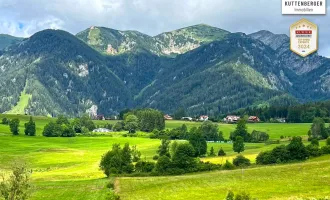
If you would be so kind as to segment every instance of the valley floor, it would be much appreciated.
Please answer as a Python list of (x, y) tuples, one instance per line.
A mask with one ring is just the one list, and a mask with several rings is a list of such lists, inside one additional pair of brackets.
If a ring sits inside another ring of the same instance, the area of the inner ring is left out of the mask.
[[(157, 139), (150, 139), (146, 137), (122, 137), (125, 132), (113, 133), (109, 136), (63, 138), (48, 138), (41, 136), (43, 126), (51, 120), (51, 118), (35, 118), (37, 126), (37, 136), (33, 137), (23, 136), (24, 123), (28, 120), (28, 116), (20, 116), (20, 122), (21, 136), (11, 136), (8, 126), (0, 124), (0, 172), (8, 172), (13, 164), (17, 162), (25, 162), (33, 170), (32, 177), (33, 190), (31, 200), (53, 199), (60, 200), (104, 200), (108, 190), (105, 186), (109, 181), (99, 169), (99, 163), (102, 155), (111, 148), (113, 143), (136, 145), (142, 154), (141, 159), (152, 160), (161, 142)], [(253, 197), (260, 199), (286, 199), (290, 197), (324, 197), (330, 194), (330, 155), (300, 163), (274, 166), (267, 166), (251, 168), (242, 170), (224, 171), (217, 171), (179, 176), (159, 177), (122, 177), (118, 179), (117, 189), (122, 199), (126, 200), (133, 199), (156, 199), (223, 199), (229, 190), (249, 192)], [(311, 124), (266, 124), (248, 124), (249, 132), (254, 129), (268, 132), (272, 140), (279, 140), (281, 135), (288, 137), (297, 135), (305, 137)], [(206, 157), (201, 160), (221, 163), (227, 159), (231, 161), (237, 154), (233, 152), (231, 144), (215, 143), (209, 143), (208, 148), (214, 147), (217, 152), (221, 146), (228, 155), (224, 157)], [(262, 143), (256, 144), (246, 144), (246, 149), (242, 154), (254, 161), (256, 156), (259, 152), (274, 148), (277, 144), (267, 145)], [(186, 123), (189, 128), (200, 125), (199, 123), (176, 121), (166, 122), (166, 128), (174, 128)], [(231, 131), (235, 129), (235, 125), (220, 124), (219, 129), (223, 131), (226, 139)], [(287, 138), (280, 141), (280, 144), (288, 144)], [(103, 121), (96, 121), (97, 125), (109, 122)], [(319, 144), (324, 146), (324, 140)]]

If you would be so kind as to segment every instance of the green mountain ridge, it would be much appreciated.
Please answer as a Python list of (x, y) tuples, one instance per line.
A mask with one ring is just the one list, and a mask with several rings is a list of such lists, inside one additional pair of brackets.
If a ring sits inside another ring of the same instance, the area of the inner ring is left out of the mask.
[(4, 49), (10, 46), (18, 43), (22, 41), (25, 38), (15, 37), (10, 35), (4, 34), (0, 34), (0, 50)]
[[(153, 37), (134, 31), (122, 31), (101, 27), (92, 27), (79, 33), (75, 36), (67, 32), (59, 30), (46, 30), (39, 32), (17, 44), (12, 45), (0, 52), (0, 112), (5, 112), (14, 108), (19, 103), (22, 91), (30, 97), (24, 111), (29, 114), (38, 115), (56, 115), (63, 114), (75, 116), (88, 112), (110, 115), (116, 114), (120, 111), (127, 108), (153, 107), (172, 114), (177, 108), (184, 107), (189, 115), (207, 114), (216, 116), (253, 105), (262, 106), (271, 104), (282, 105), (295, 104), (300, 102), (330, 99), (330, 61), (315, 54), (309, 58), (297, 57), (286, 50), (287, 40), (286, 35), (277, 35), (267, 31), (261, 31), (254, 34), (230, 33), (221, 29), (201, 24), (160, 34)], [(303, 63), (301, 71), (295, 66)], [(312, 67), (307, 63), (313, 63)]]

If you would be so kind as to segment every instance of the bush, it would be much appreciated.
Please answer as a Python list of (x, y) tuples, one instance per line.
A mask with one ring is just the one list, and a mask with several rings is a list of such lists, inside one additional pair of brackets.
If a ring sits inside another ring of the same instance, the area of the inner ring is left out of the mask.
[(326, 145), (330, 145), (330, 136), (329, 136), (326, 141)]
[(219, 170), (221, 169), (221, 165), (217, 164), (215, 164), (208, 162), (204, 162), (200, 161), (202, 162), (198, 163), (197, 171), (208, 171), (215, 170)]
[(154, 155), (153, 158), (153, 160), (158, 160), (159, 159), (159, 155)]
[(226, 154), (222, 148), (220, 148), (220, 150), (218, 152), (218, 156), (226, 156)]
[(242, 155), (238, 155), (233, 161), (233, 164), (236, 166), (240, 166), (240, 167), (244, 166), (248, 166), (251, 165), (250, 160), (246, 158)]
[(25, 128), (24, 133), (25, 131), (25, 135), (30, 136), (35, 136), (36, 134), (36, 127), (35, 123), (30, 115), (30, 119), (29, 122), (28, 122), (24, 124)]
[(153, 168), (154, 170), (155, 164), (156, 163), (145, 161), (138, 161), (135, 165), (135, 171), (138, 172), (142, 172), (147, 173), (152, 172)]
[(322, 151), (321, 150), (317, 145), (310, 144), (306, 146), (306, 150), (307, 150), (309, 156), (312, 157), (316, 157), (322, 155)]
[(7, 125), (9, 124), (10, 120), (6, 118), (3, 118), (2, 120), (2, 124)]
[(321, 153), (324, 154), (330, 154), (330, 145), (326, 145), (328, 146), (323, 146), (321, 149)]
[(226, 162), (223, 166), (222, 164), (222, 169), (227, 170), (231, 170), (235, 169), (235, 166), (227, 160), (226, 161)]
[(187, 143), (182, 143), (184, 144), (178, 144), (172, 158), (173, 165), (178, 168), (181, 169), (185, 170), (186, 172), (190, 172), (196, 170), (197, 164), (197, 160), (193, 157), (195, 156), (195, 152), (194, 148), (191, 144)]
[(253, 131), (250, 136), (250, 142), (256, 143), (263, 142), (267, 141), (269, 139), (269, 135), (265, 132), (264, 132), (253, 130)]
[(290, 143), (289, 145), (288, 143), (287, 150), (289, 151), (290, 157), (293, 160), (305, 160), (308, 156), (308, 154), (306, 148), (302, 142), (302, 138), (300, 137), (293, 137)]
[(12, 171), (12, 175), (7, 179), (2, 175), (0, 184), (0, 199), (2, 199), (1, 196), (2, 197), (7, 200), (26, 200), (28, 199), (30, 195), (30, 191), (29, 190), (31, 189), (30, 178), (31, 173), (29, 170), (28, 171), (24, 165), (15, 165)]
[(260, 152), (256, 158), (256, 164), (262, 165), (276, 163), (276, 161), (272, 155), (272, 152), (270, 151), (266, 151), (264, 152)]
[(169, 157), (165, 156), (160, 156), (162, 157), (159, 157), (157, 162), (155, 166), (155, 170), (160, 173), (162, 174), (163, 173), (169, 172), (170, 168), (172, 167), (172, 163)]

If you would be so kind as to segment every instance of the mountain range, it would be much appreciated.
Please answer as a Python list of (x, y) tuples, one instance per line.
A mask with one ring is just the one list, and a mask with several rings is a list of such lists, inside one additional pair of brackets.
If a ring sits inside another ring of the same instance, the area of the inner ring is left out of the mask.
[(264, 30), (252, 34), (234, 33), (218, 28), (200, 24), (161, 34), (153, 37), (136, 31), (121, 31), (103, 27), (93, 26), (75, 35), (61, 30), (44, 30), (24, 39), (0, 35), (0, 47), (0, 112), (13, 113), (26, 113), (36, 115), (53, 115), (64, 114), (73, 116), (88, 112), (110, 115), (116, 114), (123, 109), (150, 107), (159, 109), (166, 113), (173, 113), (179, 108), (183, 108), (191, 115), (207, 114), (214, 116), (227, 113), (250, 106), (281, 105), (289, 105), (301, 102), (327, 100), (330, 96), (330, 59), (314, 54), (305, 58), (298, 56), (289, 50), (289, 36), (282, 34), (275, 34)]

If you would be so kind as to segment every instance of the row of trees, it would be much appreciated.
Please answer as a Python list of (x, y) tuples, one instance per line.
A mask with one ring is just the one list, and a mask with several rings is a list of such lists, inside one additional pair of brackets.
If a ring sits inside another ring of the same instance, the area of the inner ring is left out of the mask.
[(243, 109), (241, 109), (234, 114), (243, 116), (244, 115), (251, 115), (258, 116), (263, 121), (271, 121), (276, 118), (286, 118), (288, 122), (297, 123), (311, 123), (315, 117), (323, 118), (326, 122), (330, 122), (330, 101), (326, 101), (322, 102), (317, 102), (302, 104), (300, 105), (282, 106), (256, 107), (250, 107)]
[(95, 129), (96, 127), (94, 123), (89, 117), (88, 115), (83, 115), (83, 116), (79, 118), (75, 118), (71, 123), (66, 116), (60, 115), (62, 116), (58, 116), (57, 120), (55, 122), (53, 121), (49, 122), (44, 128), (42, 134), (47, 137), (75, 137), (76, 133), (80, 133), (84, 134), (89, 132)]
[(129, 110), (125, 110), (125, 111), (120, 113), (120, 118), (124, 120), (120, 122), (118, 122), (112, 127), (114, 131), (117, 131), (126, 130), (130, 133), (135, 133), (137, 129), (146, 132), (150, 132), (154, 130), (163, 130), (165, 127), (165, 122), (163, 113), (157, 110), (148, 108), (146, 109)]
[[(2, 120), (2, 124), (9, 125), (11, 133), (14, 135), (19, 135), (20, 129), (19, 130), (20, 120), (17, 118), (11, 120), (7, 118), (3, 118)], [(24, 131), (25, 135), (30, 136), (35, 136), (36, 134), (36, 126), (35, 122), (34, 122), (32, 117), (31, 116), (28, 122), (24, 124)]]
[[(154, 157), (157, 163), (143, 160), (138, 156), (138, 159), (134, 159), (138, 154), (136, 148), (131, 149), (129, 144), (125, 144), (123, 148), (118, 144), (114, 144), (111, 150), (104, 154), (102, 158), (100, 163), (100, 167), (104, 172), (106, 176), (109, 176), (119, 174), (142, 173), (151, 173), (152, 175), (173, 174), (181, 174), (189, 172), (202, 171), (217, 169), (221, 169), (221, 165), (206, 163), (201, 162), (197, 159), (194, 147), (189, 143), (180, 143), (174, 142), (171, 146), (169, 140), (163, 139), (157, 151), (157, 155)], [(135, 164), (132, 162), (136, 162)]]
[(247, 127), (246, 123), (247, 124), (246, 120), (242, 119), (240, 119), (237, 124), (235, 131), (230, 133), (230, 140), (235, 141), (238, 136), (243, 138), (244, 142), (253, 142), (251, 143), (265, 142), (269, 139), (269, 135), (265, 132), (258, 131), (254, 130), (253, 131), (250, 135), (250, 133), (248, 133)]
[(303, 144), (302, 139), (301, 137), (293, 137), (291, 141), (288, 145), (283, 145), (275, 147), (274, 149), (270, 151), (260, 152), (257, 157), (256, 159), (256, 163), (259, 164), (265, 164), (284, 163), (292, 161), (298, 161), (305, 160), (310, 157), (315, 157), (319, 156), (323, 154), (330, 154), (330, 138), (328, 138), (326, 142), (326, 146), (325, 146), (321, 148), (319, 147), (319, 143), (317, 139), (312, 139), (310, 144), (306, 146)]

